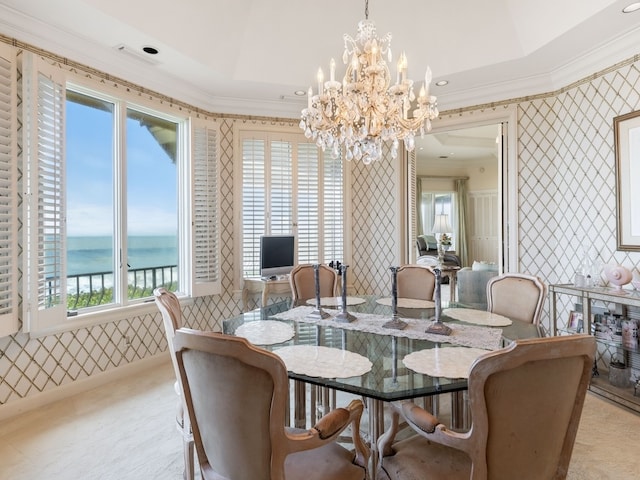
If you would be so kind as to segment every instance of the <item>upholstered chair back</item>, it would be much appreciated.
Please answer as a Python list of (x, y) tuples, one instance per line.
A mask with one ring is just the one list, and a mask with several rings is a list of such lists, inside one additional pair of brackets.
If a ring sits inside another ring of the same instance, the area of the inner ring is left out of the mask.
[(547, 287), (538, 277), (524, 274), (508, 273), (490, 279), (487, 283), (487, 297), (488, 311), (505, 316), (511, 319), (538, 325), (546, 297)]
[(486, 452), (488, 478), (524, 478), (521, 472), (537, 472), (531, 478), (556, 478), (557, 470), (566, 471), (568, 466), (593, 363), (593, 357), (595, 345), (592, 337), (565, 340), (545, 339), (517, 346), (511, 354), (490, 360), (473, 368), (470, 380), (479, 386), (470, 390), (470, 401), (478, 405), (472, 411), (486, 411), (486, 415), (480, 414), (473, 419), (475, 429), (487, 431)]
[[(315, 273), (314, 266), (309, 264), (302, 264), (294, 267), (290, 274), (290, 281), (292, 293), (292, 298), (294, 302), (316, 298), (315, 281)], [(320, 297), (332, 297), (337, 295), (337, 272), (332, 268), (325, 265), (319, 265)]]
[[(202, 443), (197, 456), (205, 455), (208, 464), (214, 466), (216, 473), (230, 479), (241, 479), (270, 480), (271, 450), (279, 447), (272, 442), (271, 419), (275, 418), (280, 425), (284, 427), (286, 399), (283, 395), (287, 377), (281, 362), (269, 355), (249, 355), (241, 350), (241, 340), (229, 338), (216, 343), (216, 352), (199, 351), (194, 349), (186, 350), (182, 355), (189, 391), (185, 394), (191, 397), (195, 414), (194, 435), (200, 436)], [(285, 441), (281, 434), (279, 441)], [(280, 382), (276, 388), (275, 381)]]
[(429, 267), (420, 265), (412, 265), (404, 265), (399, 268), (397, 274), (397, 290), (398, 298), (406, 298), (431, 301), (433, 298), (435, 287), (435, 276), (433, 272)]

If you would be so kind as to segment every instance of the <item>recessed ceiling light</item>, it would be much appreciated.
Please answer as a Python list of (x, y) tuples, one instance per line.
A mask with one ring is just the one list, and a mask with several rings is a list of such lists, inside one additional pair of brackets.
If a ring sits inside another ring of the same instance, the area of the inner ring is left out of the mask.
[(302, 96), (306, 95), (306, 92), (303, 90), (297, 90), (293, 93), (297, 96)]
[(640, 9), (640, 2), (635, 2), (633, 3), (632, 3), (623, 8), (622, 11), (624, 13), (630, 13), (636, 11)]
[(442, 80), (437, 82), (434, 84), (437, 86), (444, 86), (448, 84), (449, 82), (446, 80)]
[(156, 47), (148, 46), (146, 46), (141, 49), (146, 53), (151, 55), (155, 55), (159, 53), (158, 49), (154, 48)]

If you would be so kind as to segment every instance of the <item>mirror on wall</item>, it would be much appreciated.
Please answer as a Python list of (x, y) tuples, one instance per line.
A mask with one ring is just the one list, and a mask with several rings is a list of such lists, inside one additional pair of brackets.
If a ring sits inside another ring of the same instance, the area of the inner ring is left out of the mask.
[(640, 193), (637, 188), (640, 177), (640, 111), (635, 111), (614, 118), (616, 189), (617, 223), (617, 249), (623, 251), (640, 251)]
[(436, 215), (447, 215), (452, 231), (448, 233), (452, 238), (452, 250), (461, 258), (461, 266), (471, 266), (474, 261), (494, 263), (501, 266), (501, 233), (503, 221), (500, 197), (502, 172), (501, 167), (502, 152), (501, 123), (440, 131), (436, 131), (416, 141), (416, 203), (416, 234), (439, 236), (433, 232)]

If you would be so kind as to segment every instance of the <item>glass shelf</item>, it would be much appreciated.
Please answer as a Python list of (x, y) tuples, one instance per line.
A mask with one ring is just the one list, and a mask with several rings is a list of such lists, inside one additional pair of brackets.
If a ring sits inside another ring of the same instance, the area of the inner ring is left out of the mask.
[[(584, 324), (582, 332), (594, 335), (593, 308), (595, 302), (602, 302), (611, 310), (611, 305), (640, 308), (640, 292), (636, 290), (619, 289), (606, 287), (577, 287), (571, 284), (558, 284), (549, 286), (549, 310), (553, 335), (569, 335), (577, 333), (575, 329), (568, 328), (566, 319), (558, 319), (558, 295), (565, 295), (576, 297), (576, 303), (581, 303)], [(607, 339), (596, 336), (596, 341), (599, 346), (594, 365), (594, 376), (589, 387), (591, 391), (635, 412), (640, 414), (640, 396), (634, 395), (633, 380), (628, 388), (620, 388), (613, 385), (608, 381), (608, 363), (621, 356), (625, 359), (627, 366), (637, 371), (640, 364), (640, 348), (626, 345), (620, 342)]]

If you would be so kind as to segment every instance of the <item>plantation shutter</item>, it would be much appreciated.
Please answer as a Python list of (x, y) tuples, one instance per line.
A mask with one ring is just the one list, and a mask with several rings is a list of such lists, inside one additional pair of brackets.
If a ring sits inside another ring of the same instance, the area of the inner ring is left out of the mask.
[(315, 144), (309, 141), (301, 134), (281, 134), (261, 132), (241, 132), (242, 165), (242, 276), (247, 277), (260, 276), (260, 235), (296, 234), (296, 263), (327, 263), (333, 260), (343, 261), (344, 250), (344, 187), (342, 158), (334, 159), (329, 155), (324, 156)]
[(17, 233), (18, 229), (17, 220), (17, 125), (17, 109), (16, 105), (17, 91), (17, 76), (15, 50), (4, 44), (0, 44), (0, 229), (3, 233), (0, 237), (0, 338), (19, 331), (18, 310), (18, 271), (17, 262), (18, 254)]
[(219, 133), (218, 129), (211, 128), (202, 122), (194, 122), (193, 129), (193, 188), (192, 221), (193, 225), (192, 238), (192, 259), (191, 292), (193, 296), (203, 296), (221, 293), (220, 267), (219, 204), (219, 158), (218, 141)]
[(64, 124), (65, 98), (64, 81), (61, 72), (38, 61), (31, 55), (25, 52), (23, 75), (24, 127), (25, 132), (23, 150), (25, 162), (26, 212), (26, 269), (27, 287), (25, 325), (26, 330), (33, 333), (44, 333), (66, 320), (66, 258), (64, 151)]
[(314, 143), (300, 143), (296, 145), (298, 149), (297, 162), (297, 227), (298, 249), (298, 261), (302, 264), (324, 263), (320, 255), (320, 245), (322, 234), (320, 227), (320, 193), (321, 185), (319, 177), (318, 148)]
[(291, 234), (294, 222), (293, 215), (293, 200), (294, 196), (293, 187), (293, 155), (291, 142), (284, 140), (275, 140), (270, 142), (270, 160), (267, 164), (269, 183), (269, 202), (267, 210), (268, 216), (267, 222), (268, 226), (266, 233), (272, 235), (287, 234)]
[(344, 167), (341, 155), (334, 159), (331, 154), (324, 154), (323, 157), (323, 212), (322, 216), (323, 222), (323, 263), (328, 263), (335, 261), (345, 262), (344, 253)]
[(266, 225), (266, 178), (265, 174), (266, 138), (262, 137), (253, 136), (242, 139), (242, 272), (243, 277), (255, 277), (260, 276), (260, 236), (265, 233)]

